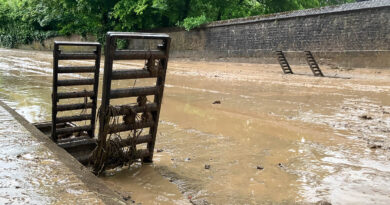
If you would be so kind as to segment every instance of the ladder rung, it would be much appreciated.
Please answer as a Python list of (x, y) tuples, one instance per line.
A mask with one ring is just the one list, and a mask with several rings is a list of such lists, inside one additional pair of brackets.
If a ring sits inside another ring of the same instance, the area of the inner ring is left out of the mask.
[(86, 60), (90, 59), (93, 60), (97, 58), (97, 55), (93, 53), (62, 53), (57, 55), (59, 61), (60, 60)]
[[(152, 141), (152, 137), (149, 133), (148, 135), (138, 136), (135, 140), (135, 144), (139, 144), (151, 142)], [(134, 139), (135, 138), (129, 138), (122, 140), (123, 146), (130, 146)]]
[(139, 113), (144, 112), (148, 112), (157, 111), (158, 107), (156, 103), (149, 103), (144, 106), (131, 106), (127, 105), (113, 106), (112, 111), (112, 115), (111, 116), (125, 115), (132, 114), (132, 112)]
[(67, 46), (100, 46), (101, 44), (97, 42), (83, 42), (67, 41), (54, 41), (54, 44), (58, 45), (62, 46), (60, 45)]
[(84, 79), (68, 80), (58, 80), (57, 82), (57, 86), (71, 86), (88, 85), (92, 85), (96, 82), (95, 81), (92, 77), (91, 79)]
[(83, 114), (85, 115), (70, 116), (62, 117), (58, 117), (56, 120), (57, 124), (58, 123), (73, 122), (78, 121), (91, 120), (92, 119), (92, 115), (90, 114)]
[(126, 123), (114, 125), (110, 125), (108, 129), (108, 134), (116, 133), (119, 132), (123, 132), (138, 129), (148, 128), (153, 126), (154, 124), (154, 122), (152, 121), (148, 122), (140, 123), (128, 124), (124, 124)]
[(72, 127), (62, 128), (56, 129), (56, 133), (59, 134), (71, 134), (76, 132), (89, 131), (92, 129), (91, 126), (92, 125), (87, 125), (89, 126), (82, 126)]
[(121, 60), (140, 59), (148, 59), (152, 57), (155, 59), (159, 59), (166, 58), (165, 52), (158, 50), (152, 50), (148, 51), (140, 50), (118, 50), (114, 52), (113, 60)]
[(95, 95), (93, 91), (81, 91), (79, 92), (70, 92), (58, 93), (57, 95), (59, 100), (60, 99), (74, 98), (89, 97), (93, 97)]
[(57, 141), (57, 145), (64, 149), (69, 149), (84, 146), (84, 147), (89, 145), (92, 146), (96, 146), (96, 140), (94, 139), (92, 139), (88, 136), (82, 136), (80, 137), (74, 138), (70, 138), (60, 139)]
[(156, 95), (158, 91), (157, 87), (140, 87), (136, 88), (129, 88), (115, 89), (111, 91), (110, 96), (111, 99), (120, 98), (132, 97), (139, 96)]
[(59, 67), (58, 69), (58, 73), (86, 73), (95, 72), (95, 67), (93, 66), (87, 66), (83, 67)]
[(113, 80), (126, 79), (146, 78), (150, 78), (157, 77), (157, 72), (155, 73), (153, 73), (145, 69), (139, 70), (141, 69), (137, 70), (133, 69), (134, 70), (123, 70), (113, 71), (112, 74), (112, 78)]
[(71, 104), (61, 105), (57, 105), (57, 111), (65, 111), (74, 110), (85, 109), (92, 108), (93, 107), (93, 103), (89, 103), (85, 104), (83, 103), (79, 103), (81, 104)]

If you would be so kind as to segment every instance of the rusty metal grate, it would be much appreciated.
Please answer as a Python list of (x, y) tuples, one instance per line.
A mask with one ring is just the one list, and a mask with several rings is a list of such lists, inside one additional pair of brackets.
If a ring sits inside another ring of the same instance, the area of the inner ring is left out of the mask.
[[(95, 42), (63, 42), (55, 41), (54, 46), (53, 55), (54, 59), (53, 66), (53, 81), (52, 104), (52, 114), (51, 137), (56, 143), (59, 139), (59, 136), (65, 139), (70, 137), (77, 133), (87, 133), (90, 138), (94, 138), (95, 120), (97, 103), (97, 99), (99, 76), (101, 45)], [(63, 66), (59, 66), (59, 60), (95, 60), (94, 66), (79, 66), (73, 67)], [(68, 74), (71, 73), (94, 73), (94, 78), (89, 78), (66, 80), (59, 80), (59, 75), (64, 74)], [(76, 53), (65, 53), (60, 50), (60, 47), (92, 47), (96, 49), (92, 52)], [(83, 85), (93, 86), (92, 90), (75, 92), (58, 92), (58, 87), (73, 86), (85, 86)], [(62, 112), (76, 110), (82, 110), (85, 109), (91, 109), (91, 114), (83, 114), (71, 116), (59, 117), (57, 116), (58, 112)], [(72, 98), (85, 98), (86, 103), (72, 104), (59, 104), (60, 99), (69, 99)], [(72, 123), (79, 121), (90, 121), (90, 125), (78, 126)], [(89, 97), (92, 102), (86, 102)], [(73, 126), (66, 126), (70, 124)]]
[[(119, 146), (122, 150), (130, 145), (147, 144), (145, 149), (136, 150), (136, 153), (132, 153), (132, 159), (128, 160), (141, 159), (145, 162), (152, 162), (160, 111), (163, 95), (170, 45), (170, 37), (165, 34), (137, 33), (115, 32), (108, 32), (106, 38), (104, 76), (103, 81), (102, 102), (99, 115), (99, 122), (100, 124), (98, 142), (98, 148), (104, 148), (100, 151), (95, 149), (94, 157), (95, 161), (95, 172), (110, 167), (120, 166), (128, 162), (113, 162), (114, 155), (111, 160), (103, 158), (109, 158), (103, 149), (107, 149), (107, 144), (114, 143), (109, 136), (123, 132), (131, 132), (146, 128), (149, 128), (149, 134), (134, 137), (120, 138), (121, 143)], [(139, 50), (132, 49), (122, 50), (118, 49), (117, 40), (126, 40), (130, 41), (139, 40), (149, 42), (150, 45), (159, 40), (162, 44), (156, 44), (156, 49), (152, 50), (143, 49)], [(120, 80), (135, 80), (142, 78), (156, 79), (154, 86), (149, 86), (137, 87), (131, 86), (123, 88), (111, 88), (113, 81)], [(120, 60), (145, 60), (145, 67), (141, 69), (114, 70), (113, 67), (114, 62)], [(137, 103), (117, 105), (111, 105), (111, 100), (121, 98), (126, 99), (137, 99)], [(113, 119), (121, 117), (123, 122), (113, 123)], [(147, 96), (154, 96), (153, 102), (147, 102)], [(136, 119), (135, 116), (142, 113), (142, 119)]]

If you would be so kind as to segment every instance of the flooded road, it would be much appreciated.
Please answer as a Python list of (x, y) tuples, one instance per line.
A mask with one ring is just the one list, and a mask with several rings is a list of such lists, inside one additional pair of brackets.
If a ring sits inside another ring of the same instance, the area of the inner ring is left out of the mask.
[[(303, 202), (314, 203), (323, 200), (336, 204), (387, 204), (390, 198), (390, 70), (363, 69), (345, 70), (322, 66), (325, 78), (313, 77), (308, 66), (291, 66), (296, 75), (283, 75), (279, 65), (270, 65), (214, 62), (199, 62), (170, 60), (156, 145), (154, 164), (145, 166), (135, 165), (126, 170), (109, 172), (102, 179), (111, 187), (123, 193), (131, 193), (133, 200), (146, 204), (187, 204), (191, 202), (197, 204), (235, 204), (288, 203)], [(52, 53), (44, 52), (0, 49), (0, 98), (33, 123), (51, 119)], [(134, 67), (143, 68), (143, 61), (125, 61), (113, 66), (117, 68)], [(134, 82), (119, 81), (114, 87), (133, 86)], [(138, 86), (149, 82), (137, 81)], [(67, 76), (74, 79), (80, 76)]]

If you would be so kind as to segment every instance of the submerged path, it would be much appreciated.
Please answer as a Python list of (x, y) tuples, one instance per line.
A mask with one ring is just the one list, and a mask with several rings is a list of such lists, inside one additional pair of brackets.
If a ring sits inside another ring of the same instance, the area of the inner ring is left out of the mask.
[(101, 184), (99, 180), (63, 150), (59, 148), (42, 134), (23, 118), (2, 102), (0, 100), (0, 127), (1, 131), (0, 136), (0, 204), (126, 204), (120, 197)]
[[(147, 165), (135, 164), (129, 168), (113, 170), (101, 178), (108, 187), (124, 193), (130, 192), (134, 200), (146, 204), (185, 204), (191, 202), (195, 204), (274, 204), (315, 203), (325, 200), (334, 204), (389, 204), (390, 194), (390, 69), (350, 69), (326, 66), (317, 58), (325, 78), (314, 77), (307, 65), (297, 66), (293, 64), (294, 75), (284, 75), (278, 64), (260, 64), (190, 61), (170, 59), (153, 164)], [(51, 120), (52, 52), (0, 49), (0, 98), (31, 122)], [(143, 68), (144, 61), (122, 61), (114, 65), (116, 69)], [(112, 88), (130, 86), (147, 86), (154, 83), (147, 79), (141, 79), (136, 82), (118, 81)], [(84, 75), (66, 75), (66, 79), (79, 79)], [(126, 104), (127, 99), (114, 101), (119, 104)], [(89, 65), (81, 62), (72, 62), (76, 65)], [(72, 103), (83, 103), (84, 98)], [(81, 86), (73, 91), (84, 90)], [(218, 100), (221, 104), (212, 104)]]

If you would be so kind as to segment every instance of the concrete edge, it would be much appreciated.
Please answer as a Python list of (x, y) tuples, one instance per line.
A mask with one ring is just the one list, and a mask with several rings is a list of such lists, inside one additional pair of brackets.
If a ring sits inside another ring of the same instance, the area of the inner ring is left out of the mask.
[(112, 190), (107, 187), (98, 177), (93, 174), (84, 166), (80, 163), (67, 152), (63, 149), (59, 147), (52, 141), (22, 116), (16, 112), (16, 111), (0, 100), (0, 105), (6, 110), (23, 126), (39, 141), (41, 142), (59, 158), (61, 162), (65, 164), (86, 186), (89, 190), (97, 194), (98, 197), (106, 204), (128, 204), (121, 197)]

